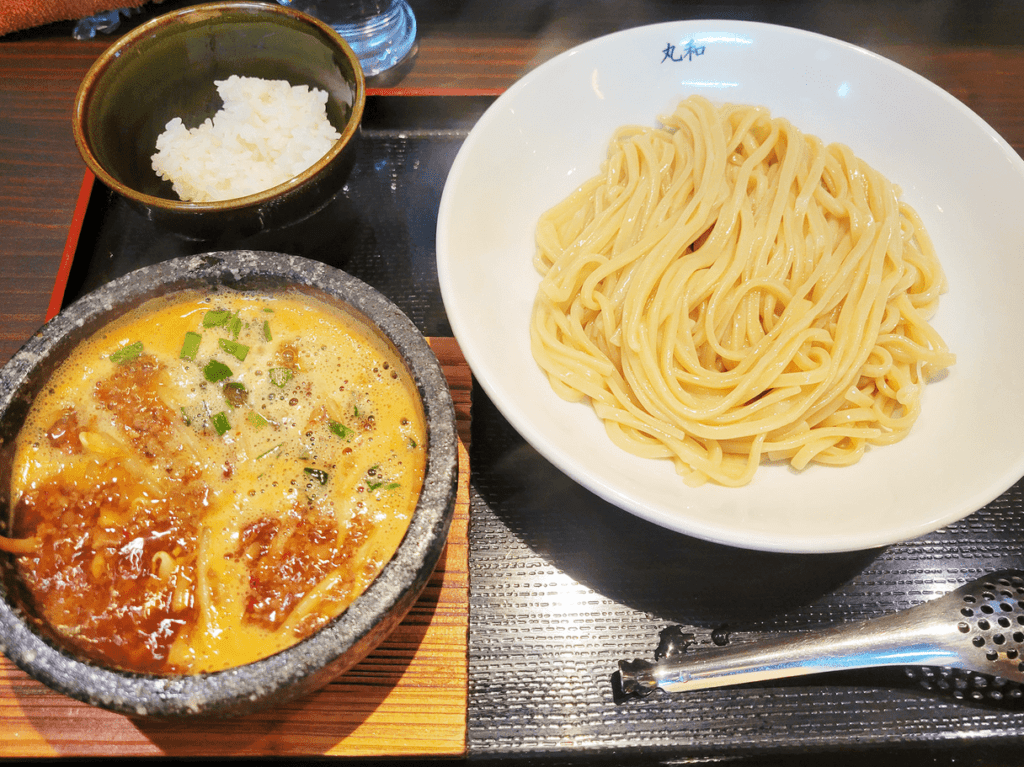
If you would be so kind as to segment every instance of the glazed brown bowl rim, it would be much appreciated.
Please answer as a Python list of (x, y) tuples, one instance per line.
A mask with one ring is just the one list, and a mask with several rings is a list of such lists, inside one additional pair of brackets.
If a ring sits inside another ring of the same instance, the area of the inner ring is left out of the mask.
[[(333, 162), (352, 142), (359, 128), (365, 107), (366, 91), (365, 77), (357, 57), (347, 42), (326, 23), (308, 14), (287, 7), (254, 0), (218, 0), (167, 12), (130, 31), (107, 48), (92, 64), (79, 86), (74, 100), (72, 126), (74, 139), (80, 154), (90, 171), (106, 185), (119, 194), (140, 204), (177, 213), (198, 213), (241, 210), (271, 202), (311, 182)], [(284, 182), (261, 192), (227, 200), (199, 202), (180, 200), (148, 194), (135, 189), (114, 177), (97, 158), (87, 138), (85, 127), (86, 114), (94, 94), (95, 84), (120, 57), (142, 40), (161, 30), (173, 28), (183, 22), (226, 13), (254, 19), (258, 14), (269, 14), (268, 18), (289, 18), (316, 29), (334, 41), (350, 62), (355, 79), (351, 111), (339, 138), (327, 153), (307, 169)]]

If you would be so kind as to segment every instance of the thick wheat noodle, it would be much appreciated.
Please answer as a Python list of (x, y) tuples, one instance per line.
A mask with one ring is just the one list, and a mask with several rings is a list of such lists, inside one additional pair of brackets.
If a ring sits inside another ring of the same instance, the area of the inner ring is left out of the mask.
[(37, 553), (39, 548), (39, 541), (37, 537), (13, 538), (4, 536), (0, 536), (0, 551), (18, 555), (33, 555)]
[(887, 445), (904, 437), (918, 417), (923, 384), (956, 360), (929, 322), (946, 287), (944, 274), (918, 215), (899, 199), (898, 188), (840, 144), (827, 145), (759, 107), (714, 104), (691, 96), (655, 128), (626, 126), (614, 135), (602, 171), (539, 219), (535, 264), (542, 274), (531, 323), (532, 353), (559, 395), (573, 401), (588, 398), (615, 444), (639, 456), (671, 459), (690, 485), (710, 480), (731, 487), (749, 483), (762, 459), (785, 460), (798, 470), (812, 462), (844, 466), (860, 459), (868, 445)]

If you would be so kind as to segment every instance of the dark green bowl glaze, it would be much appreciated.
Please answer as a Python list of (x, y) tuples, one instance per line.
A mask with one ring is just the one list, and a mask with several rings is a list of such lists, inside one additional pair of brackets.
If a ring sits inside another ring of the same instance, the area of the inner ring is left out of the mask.
[[(206, 237), (235, 232), (247, 234), (289, 223), (317, 209), (341, 189), (352, 166), (355, 141), (365, 102), (365, 81), (359, 63), (348, 44), (327, 25), (303, 13), (277, 5), (255, 2), (217, 2), (197, 5), (161, 15), (122, 37), (100, 56), (87, 73), (77, 93), (73, 118), (74, 137), (85, 163), (102, 182), (134, 204), (158, 224), (191, 236)], [(213, 82), (234, 75), (288, 80), (292, 85), (307, 85), (328, 91), (327, 115), (342, 137), (324, 157), (305, 172), (265, 192), (227, 201), (198, 203), (181, 201), (171, 187), (151, 169), (156, 139), (171, 118), (180, 117), (189, 129), (212, 117), (222, 104)]]

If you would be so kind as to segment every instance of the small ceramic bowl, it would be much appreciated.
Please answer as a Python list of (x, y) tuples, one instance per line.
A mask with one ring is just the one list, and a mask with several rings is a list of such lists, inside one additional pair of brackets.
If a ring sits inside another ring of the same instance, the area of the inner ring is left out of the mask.
[[(87, 166), (100, 180), (162, 226), (198, 238), (230, 233), (249, 234), (297, 220), (321, 207), (341, 189), (353, 163), (356, 137), (365, 102), (365, 80), (360, 64), (348, 44), (326, 24), (306, 14), (276, 5), (254, 2), (217, 2), (197, 5), (166, 13), (122, 36), (95, 61), (81, 84), (74, 104), (73, 129), (76, 143)], [(191, 129), (214, 115), (222, 105), (214, 82), (232, 75), (289, 81), (293, 85), (308, 85), (328, 92), (327, 117), (342, 136), (325, 156), (299, 175), (264, 192), (219, 202), (185, 202), (151, 167), (157, 137), (172, 118), (179, 117)]]
[(335, 268), (297, 257), (265, 252), (233, 251), (181, 258), (137, 270), (81, 298), (44, 326), (0, 371), (0, 497), (9, 509), (12, 444), (34, 399), (58, 365), (77, 344), (120, 315), (150, 299), (184, 289), (228, 286), (241, 290), (291, 289), (356, 310), (396, 348), (417, 384), (426, 421), (428, 448), (423, 486), (407, 532), (391, 560), (347, 610), (305, 640), (265, 659), (217, 672), (176, 676), (145, 675), (115, 670), (80, 660), (40, 633), (15, 604), (18, 582), (11, 555), (0, 555), (0, 649), (26, 673), (61, 693), (97, 706), (133, 716), (171, 718), (247, 714), (294, 698), (323, 686), (366, 656), (398, 625), (421, 594), (443, 551), (454, 510), (458, 471), (458, 444), (454, 409), (443, 371), (425, 340), (405, 314), (373, 288)]

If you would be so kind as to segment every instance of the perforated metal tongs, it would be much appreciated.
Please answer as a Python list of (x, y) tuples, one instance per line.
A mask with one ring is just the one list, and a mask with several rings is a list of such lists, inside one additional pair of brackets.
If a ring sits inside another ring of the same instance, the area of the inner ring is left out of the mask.
[(970, 697), (1000, 702), (1024, 698), (1024, 575), (1024, 571), (999, 571), (969, 583), (944, 596), (894, 614), (802, 634), (741, 643), (668, 656), (654, 662), (639, 660), (619, 662), (622, 690), (624, 695), (641, 696), (659, 689), (669, 692), (691, 691), (842, 670), (895, 666), (906, 668), (909, 677), (928, 689), (946, 690), (961, 698)]

